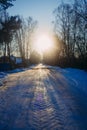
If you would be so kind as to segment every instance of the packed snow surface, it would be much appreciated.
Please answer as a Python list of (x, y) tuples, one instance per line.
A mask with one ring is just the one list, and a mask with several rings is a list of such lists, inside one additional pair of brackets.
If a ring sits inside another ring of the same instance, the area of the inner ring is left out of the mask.
[(40, 64), (39, 65), (28, 67), (30, 68), (24, 69), (17, 69), (7, 73), (0, 72), (0, 81), (1, 79), (2, 83), (0, 86), (0, 130), (87, 130), (87, 72), (82, 70), (69, 68), (65, 69), (64, 69), (57, 67), (48, 66)]

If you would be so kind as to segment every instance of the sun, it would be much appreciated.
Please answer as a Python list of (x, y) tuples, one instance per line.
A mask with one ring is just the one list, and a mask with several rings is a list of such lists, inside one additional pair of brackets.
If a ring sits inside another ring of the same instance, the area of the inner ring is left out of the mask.
[(52, 49), (53, 45), (53, 40), (52, 42), (51, 36), (45, 34), (41, 34), (37, 36), (35, 43), (35, 50), (40, 53), (42, 54), (43, 53)]

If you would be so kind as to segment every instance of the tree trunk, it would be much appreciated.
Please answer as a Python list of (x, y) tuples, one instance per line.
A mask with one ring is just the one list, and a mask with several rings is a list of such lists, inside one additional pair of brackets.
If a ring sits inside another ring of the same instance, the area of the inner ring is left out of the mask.
[(4, 56), (3, 63), (7, 62), (6, 61), (6, 44), (5, 42), (4, 52)]
[(9, 43), (7, 45), (7, 49), (8, 53), (9, 63), (11, 64), (10, 54), (10, 50)]

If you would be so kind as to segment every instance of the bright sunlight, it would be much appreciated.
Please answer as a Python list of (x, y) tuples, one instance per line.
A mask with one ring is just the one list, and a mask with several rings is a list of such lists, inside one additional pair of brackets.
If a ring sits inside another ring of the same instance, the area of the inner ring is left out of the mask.
[(44, 34), (40, 34), (39, 36), (38, 34), (34, 45), (35, 46), (35, 50), (41, 54), (47, 51), (50, 51), (53, 47), (53, 41), (51, 37), (51, 36)]

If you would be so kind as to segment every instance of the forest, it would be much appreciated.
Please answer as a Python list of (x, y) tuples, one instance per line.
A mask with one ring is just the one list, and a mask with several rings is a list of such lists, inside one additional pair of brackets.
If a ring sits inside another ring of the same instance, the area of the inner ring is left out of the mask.
[[(15, 0), (0, 0), (0, 65), (3, 66), (3, 64), (7, 63), (7, 62), (11, 65), (11, 69), (18, 67), (26, 67), (30, 65), (30, 64), (34, 64), (42, 62), (42, 63), (51, 65), (55, 66), (66, 67), (71, 67), (83, 69), (87, 70), (87, 0), (73, 0), (73, 3), (67, 3), (61, 2), (61, 4), (58, 4), (53, 11), (52, 15), (54, 16), (54, 20), (52, 21), (53, 27), (52, 37), (54, 41), (54, 46), (53, 50), (44, 52), (42, 60), (40, 55), (39, 52), (35, 51), (32, 46), (34, 37), (38, 27), (39, 21), (38, 21), (31, 17), (30, 16), (26, 19), (19, 15), (14, 16), (10, 16), (8, 12), (8, 8), (12, 7)], [(11, 56), (20, 57), (21, 57), (23, 63), (19, 66), (15, 65), (15, 64), (14, 60), (12, 60)]]

